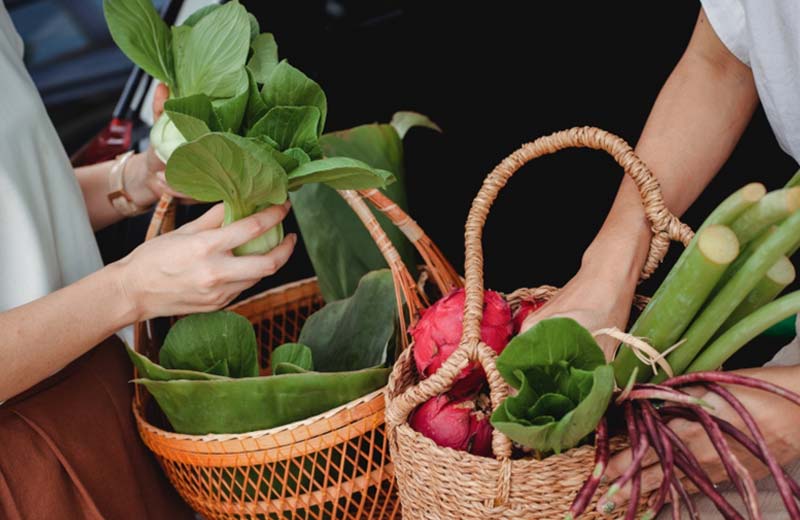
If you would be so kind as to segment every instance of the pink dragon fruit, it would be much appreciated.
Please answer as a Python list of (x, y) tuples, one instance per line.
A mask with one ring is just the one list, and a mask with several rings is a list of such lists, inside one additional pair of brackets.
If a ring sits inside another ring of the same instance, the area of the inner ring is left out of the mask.
[[(410, 331), (414, 341), (413, 353), (417, 369), (421, 378), (426, 378), (434, 373), (459, 345), (462, 334), (462, 325), (465, 296), (465, 289), (458, 289), (439, 300), (424, 312), (419, 321)], [(481, 325), (481, 339), (499, 354), (504, 349), (511, 337), (513, 330), (510, 306), (497, 292), (485, 291), (483, 317)], [(485, 373), (478, 363), (473, 363), (460, 373), (450, 392), (455, 396), (463, 396), (468, 395), (479, 389), (485, 382)]]
[(546, 302), (543, 300), (537, 300), (533, 301), (523, 301), (515, 314), (513, 319), (514, 323), (514, 335), (519, 334), (523, 323), (528, 316), (543, 306)]
[(437, 445), (488, 457), (492, 455), (492, 428), (489, 421), (489, 416), (481, 408), (482, 404), (488, 404), (488, 398), (482, 394), (477, 400), (473, 398), (453, 398), (448, 394), (443, 394), (429, 400), (418, 407), (410, 417), (409, 422), (411, 428), (434, 441)]

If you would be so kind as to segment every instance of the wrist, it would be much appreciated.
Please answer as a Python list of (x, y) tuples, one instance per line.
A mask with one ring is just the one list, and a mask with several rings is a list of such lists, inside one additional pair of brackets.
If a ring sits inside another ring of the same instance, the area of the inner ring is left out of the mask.
[(596, 237), (583, 254), (580, 270), (590, 276), (604, 280), (618, 287), (624, 287), (633, 290), (637, 284), (646, 261), (652, 234), (647, 220), (636, 215), (626, 219), (620, 219), (619, 222), (607, 221)]
[(144, 319), (145, 313), (143, 306), (135, 290), (136, 285), (130, 282), (130, 264), (127, 257), (108, 265), (100, 271), (108, 278), (107, 286), (113, 296), (116, 308), (116, 314), (119, 315), (122, 324), (119, 326), (126, 326)]
[(148, 181), (151, 174), (148, 167), (147, 157), (145, 153), (138, 153), (130, 158), (123, 173), (125, 180), (126, 189), (132, 200), (137, 205), (143, 207), (148, 207), (153, 205), (159, 198), (158, 194), (153, 191)]

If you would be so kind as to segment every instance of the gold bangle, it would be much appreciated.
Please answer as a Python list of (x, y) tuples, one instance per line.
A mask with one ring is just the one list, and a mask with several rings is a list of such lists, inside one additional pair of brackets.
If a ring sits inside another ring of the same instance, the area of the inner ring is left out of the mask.
[(125, 188), (124, 179), (124, 175), (125, 167), (129, 159), (133, 156), (134, 152), (132, 150), (117, 156), (114, 163), (111, 167), (109, 174), (109, 189), (108, 198), (113, 207), (123, 216), (128, 217), (139, 215), (148, 211), (150, 207), (142, 207), (135, 203)]

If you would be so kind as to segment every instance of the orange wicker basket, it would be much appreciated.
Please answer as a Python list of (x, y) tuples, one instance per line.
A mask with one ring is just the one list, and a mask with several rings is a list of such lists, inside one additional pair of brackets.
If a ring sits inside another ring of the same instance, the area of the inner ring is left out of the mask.
[[(496, 353), (481, 341), (480, 330), (483, 308), (483, 258), (481, 240), (484, 222), (499, 191), (522, 165), (535, 158), (569, 147), (585, 147), (607, 151), (636, 183), (654, 234), (642, 278), (646, 278), (660, 263), (672, 238), (688, 244), (693, 232), (666, 209), (656, 180), (623, 139), (595, 128), (581, 127), (555, 133), (524, 145), (498, 165), (485, 180), (472, 205), (466, 225), (465, 242), (466, 297), (463, 336), (458, 348), (436, 373), (420, 382), (409, 349), (402, 353), (392, 371), (386, 391), (387, 402), (386, 421), (392, 458), (399, 488), (403, 517), (408, 520), (492, 519), (549, 520), (564, 518), (581, 485), (593, 468), (594, 447), (586, 445), (543, 459), (511, 459), (512, 443), (506, 436), (495, 430), (493, 434), (493, 451), (496, 458), (481, 457), (439, 446), (413, 430), (408, 424), (409, 415), (419, 405), (450, 388), (458, 374), (471, 362), (479, 361), (487, 374), (493, 410), (509, 395), (509, 388), (495, 368)], [(548, 298), (554, 289), (546, 287), (532, 290), (519, 290), (508, 297), (512, 305), (521, 298)], [(593, 503), (582, 518), (606, 518), (595, 511)], [(623, 446), (624, 438), (614, 438), (611, 450), (618, 450)], [(593, 501), (604, 491), (602, 486)], [(639, 506), (645, 506), (645, 496)]]
[[(191, 507), (207, 519), (366, 519), (399, 518), (393, 467), (390, 461), (384, 425), (384, 398), (381, 390), (314, 417), (268, 430), (227, 435), (213, 434), (200, 436), (172, 433), (149, 394), (137, 385), (133, 408), (141, 438), (157, 458), (172, 484)], [(425, 303), (425, 297), (363, 199), (362, 195), (392, 220), (416, 246), (429, 266), (434, 281), (442, 292), (462, 283), (459, 277), (416, 223), (398, 207), (377, 190), (368, 190), (361, 194), (350, 191), (340, 192), (367, 227), (392, 270), (399, 311), (403, 347), (407, 345), (407, 327)], [(269, 373), (268, 361), (273, 347), (296, 340), (306, 318), (324, 304), (315, 279), (307, 279), (272, 289), (229, 307), (253, 322), (259, 342), (262, 373)], [(174, 228), (174, 204), (166, 197), (159, 202), (147, 235), (149, 239)], [(136, 328), (135, 349), (155, 360), (160, 346), (153, 323), (139, 323)]]

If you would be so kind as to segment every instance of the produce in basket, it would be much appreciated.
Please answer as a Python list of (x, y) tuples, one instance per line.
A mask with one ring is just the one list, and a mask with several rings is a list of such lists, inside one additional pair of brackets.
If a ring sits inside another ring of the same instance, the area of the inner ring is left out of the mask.
[[(464, 310), (465, 294), (464, 289), (457, 289), (439, 300), (423, 312), (418, 322), (410, 331), (413, 338), (413, 355), (420, 378), (424, 378), (436, 372), (444, 361), (455, 351), (460, 342), (463, 328), (462, 323)], [(483, 317), (481, 324), (481, 339), (496, 352), (500, 354), (507, 345), (513, 331), (513, 325), (510, 307), (498, 293), (486, 290)], [(463, 396), (476, 392), (485, 382), (485, 373), (478, 364), (474, 363), (462, 371), (451, 391), (452, 396)]]
[(450, 392), (432, 398), (418, 407), (409, 420), (409, 425), (415, 430), (429, 438), (441, 446), (482, 456), (492, 456), (491, 442), (492, 430), (487, 412), (488, 406), (488, 396), (481, 394), (475, 396), (461, 397), (454, 397)]
[(272, 375), (259, 376), (258, 347), (253, 327), (246, 318), (228, 311), (191, 315), (177, 321), (170, 330), (160, 352), (159, 365), (128, 348), (129, 354), (140, 374), (135, 382), (146, 387), (154, 397), (176, 432), (189, 434), (236, 433), (266, 429), (304, 419), (354, 400), (385, 385), (389, 370), (384, 367), (389, 349), (396, 333), (396, 303), (390, 270), (381, 270), (366, 275), (351, 298), (324, 307), (310, 317), (301, 334), (301, 340), (312, 345), (293, 343), (276, 347), (271, 356)]
[[(180, 26), (167, 27), (148, 0), (104, 0), (104, 11), (113, 38), (122, 51), (146, 71), (169, 86), (171, 95), (164, 107), (165, 113), (152, 129), (151, 140), (161, 159), (166, 161), (166, 178), (172, 187), (198, 200), (210, 202), (224, 201), (226, 225), (271, 205), (284, 203), (290, 191), (310, 183), (324, 183), (336, 189), (362, 189), (384, 187), (394, 179), (391, 173), (350, 157), (323, 157), (320, 142), (327, 114), (327, 99), (320, 86), (287, 62), (278, 60), (277, 46), (271, 33), (259, 34), (258, 22), (236, 0), (220, 6), (210, 6), (196, 12)], [(235, 249), (235, 254), (266, 253), (283, 239), (283, 229), (280, 224), (266, 234)]]

